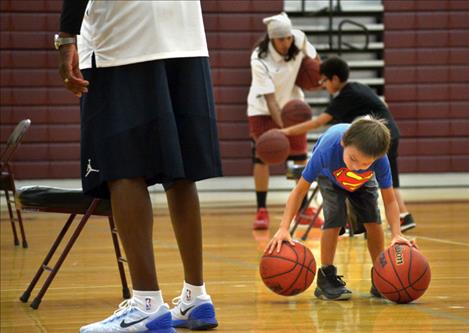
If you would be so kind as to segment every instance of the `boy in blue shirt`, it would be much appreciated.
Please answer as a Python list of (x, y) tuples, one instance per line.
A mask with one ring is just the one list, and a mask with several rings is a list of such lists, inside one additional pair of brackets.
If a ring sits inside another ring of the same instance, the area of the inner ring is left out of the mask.
[(343, 60), (337, 57), (330, 57), (321, 64), (320, 69), (321, 78), (320, 82), (322, 86), (333, 98), (323, 113), (313, 119), (281, 130), (288, 136), (294, 136), (304, 134), (311, 130), (330, 123), (350, 123), (355, 119), (367, 115), (386, 120), (386, 125), (390, 131), (391, 137), (390, 147), (387, 154), (390, 165), (394, 192), (400, 211), (401, 232), (414, 228), (416, 224), (412, 216), (409, 212), (400, 193), (400, 186), (398, 165), (397, 161), (399, 144), (400, 132), (398, 126), (389, 110), (387, 106), (371, 88), (361, 83), (349, 81), (349, 68), (347, 63)]
[[(363, 224), (367, 232), (368, 249), (373, 263), (384, 248), (384, 234), (381, 223), (377, 200), (379, 185), (392, 235), (391, 244), (402, 243), (414, 246), (413, 242), (403, 237), (400, 230), (399, 209), (393, 190), (390, 166), (386, 153), (390, 144), (390, 133), (384, 121), (371, 118), (360, 118), (349, 124), (340, 124), (332, 126), (321, 136), (313, 149), (312, 156), (305, 169), (300, 180), (289, 197), (279, 229), (267, 245), (266, 252), (279, 251), (284, 240), (294, 245), (288, 229), (291, 222), (311, 184), (316, 178), (322, 195), (325, 221), (321, 237), (321, 267), (318, 271), (317, 286), (314, 295), (319, 298), (335, 300), (350, 299), (352, 292), (345, 287), (345, 282), (337, 274), (337, 270), (333, 263), (340, 231), (346, 225), (346, 212), (345, 199), (348, 198), (356, 213), (359, 222)], [(380, 297), (379, 293), (372, 284), (370, 292), (375, 296)]]

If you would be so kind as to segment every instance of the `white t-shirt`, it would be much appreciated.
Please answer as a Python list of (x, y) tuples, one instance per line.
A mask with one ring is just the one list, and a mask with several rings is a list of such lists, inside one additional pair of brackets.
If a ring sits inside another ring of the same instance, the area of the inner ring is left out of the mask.
[(317, 56), (316, 49), (311, 45), (302, 31), (294, 29), (292, 33), (294, 37), (294, 43), (300, 50), (296, 58), (286, 62), (283, 57), (276, 51), (271, 42), (269, 43), (268, 50), (266, 57), (261, 59), (258, 56), (258, 47), (254, 50), (251, 56), (251, 66), (252, 80), (248, 96), (248, 101), (247, 116), (266, 115), (270, 114), (264, 95), (274, 93), (278, 103), (281, 109), (289, 100), (298, 99), (304, 100), (304, 96), (303, 92), (299, 87), (295, 85), (296, 77), (303, 59), (306, 55), (312, 58)]
[(208, 52), (201, 10), (200, 2), (192, 0), (184, 1), (116, 1), (90, 0), (86, 9), (78, 41), (79, 56), (81, 69), (91, 67), (92, 54), (95, 53), (96, 67), (109, 67), (154, 60), (172, 58), (208, 56)]

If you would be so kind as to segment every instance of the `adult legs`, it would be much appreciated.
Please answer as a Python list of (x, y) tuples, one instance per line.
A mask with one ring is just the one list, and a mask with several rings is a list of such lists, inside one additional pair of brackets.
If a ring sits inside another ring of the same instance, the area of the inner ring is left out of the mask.
[(133, 290), (159, 290), (154, 259), (153, 244), (153, 217), (152, 206), (146, 183), (143, 178), (133, 178), (131, 179), (121, 179), (108, 182), (109, 189), (111, 194), (111, 203), (113, 215), (122, 245), (125, 251), (131, 277)]
[(184, 273), (185, 281), (192, 285), (199, 286), (203, 284), (202, 234), (201, 218), (199, 202), (197, 190), (195, 183), (189, 180), (178, 180), (166, 192), (173, 228), (176, 238), (184, 268)]

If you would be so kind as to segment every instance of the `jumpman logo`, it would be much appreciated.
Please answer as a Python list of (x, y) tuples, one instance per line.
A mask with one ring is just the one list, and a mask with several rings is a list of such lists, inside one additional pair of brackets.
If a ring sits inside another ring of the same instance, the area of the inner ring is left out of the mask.
[(89, 177), (87, 176), (92, 172), (100, 173), (98, 169), (93, 169), (91, 165), (91, 159), (88, 159), (88, 163), (86, 171), (85, 177)]

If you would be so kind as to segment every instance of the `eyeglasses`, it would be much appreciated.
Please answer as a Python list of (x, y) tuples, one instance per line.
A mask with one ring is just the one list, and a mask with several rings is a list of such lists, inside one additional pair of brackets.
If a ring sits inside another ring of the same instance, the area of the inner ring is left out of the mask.
[(323, 85), (325, 82), (329, 80), (330, 79), (326, 77), (324, 78), (319, 80), (318, 83), (319, 85)]

